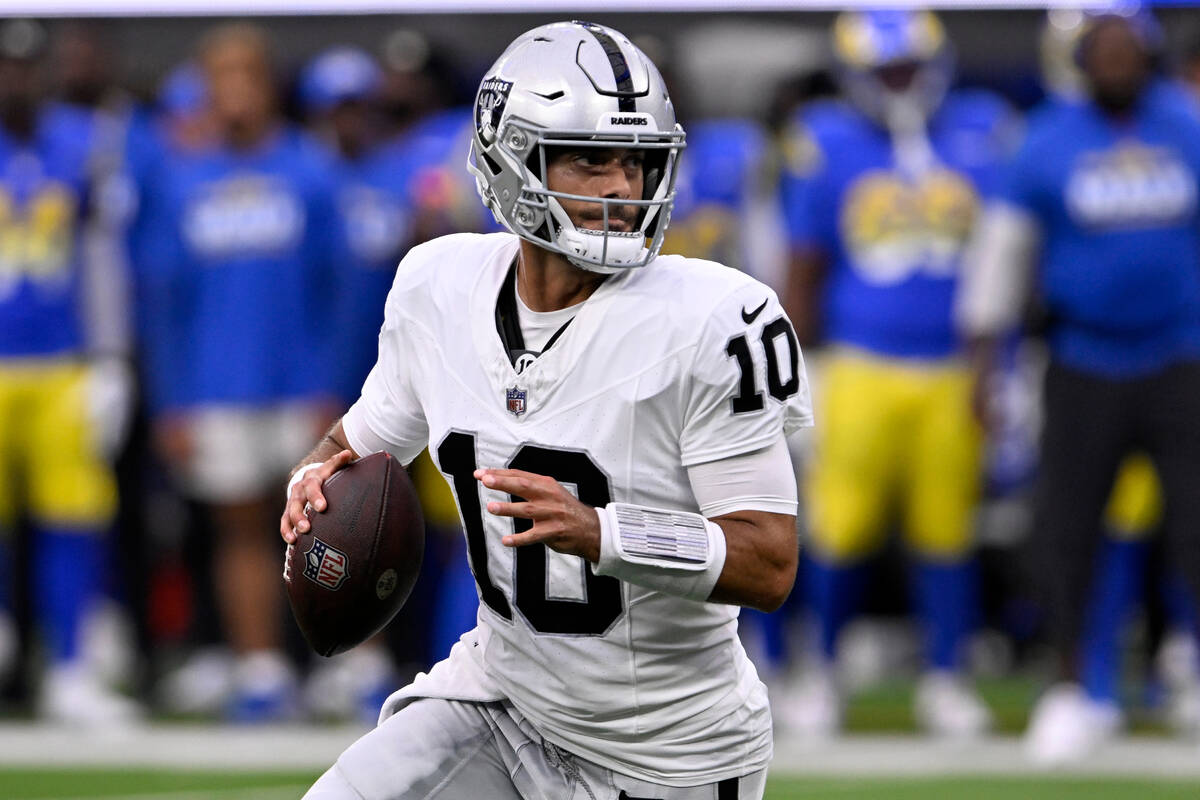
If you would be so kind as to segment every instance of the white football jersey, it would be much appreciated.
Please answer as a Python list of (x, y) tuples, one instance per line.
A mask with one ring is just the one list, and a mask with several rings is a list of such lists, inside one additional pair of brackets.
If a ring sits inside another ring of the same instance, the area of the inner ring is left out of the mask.
[(497, 296), (519, 249), (516, 236), (502, 234), (446, 236), (413, 249), (401, 264), (386, 309), (378, 362), (343, 422), (349, 443), (360, 455), (386, 448), (406, 464), (427, 445), (456, 494), (481, 602), (477, 628), (464, 636), (447, 658), (397, 696), (510, 701), (551, 741), (596, 763), (641, 779), (679, 787), (711, 782), (763, 769), (771, 756), (771, 725), (766, 692), (737, 638), (737, 607), (670, 596), (594, 573), (584, 560), (539, 546), (505, 548), (500, 537), (530, 523), (486, 513), (486, 502), (508, 497), (483, 487), (471, 474), (477, 467), (514, 468), (554, 477), (590, 506), (616, 501), (696, 512), (686, 467), (761, 449), (812, 420), (810, 398), (796, 337), (773, 291), (750, 277), (715, 263), (663, 255), (646, 267), (611, 277), (585, 302), (557, 340), (518, 376), (496, 329)]

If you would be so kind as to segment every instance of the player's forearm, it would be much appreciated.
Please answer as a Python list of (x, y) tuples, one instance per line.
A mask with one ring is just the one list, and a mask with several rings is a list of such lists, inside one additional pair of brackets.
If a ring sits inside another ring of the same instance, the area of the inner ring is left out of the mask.
[[(340, 418), (331, 427), (313, 449), (292, 471), (291, 475), (304, 466), (315, 463), (323, 463), (344, 450), (350, 450), (353, 454), (353, 450), (346, 440), (346, 436)], [(354, 453), (353, 458), (358, 459), (361, 454)]]
[(762, 512), (735, 513), (712, 519), (724, 530), (726, 542), (726, 557), (724, 567), (710, 596), (709, 601), (749, 607), (766, 612), (777, 610), (790, 594), (796, 575), (798, 560), (798, 541), (795, 531), (795, 516)]

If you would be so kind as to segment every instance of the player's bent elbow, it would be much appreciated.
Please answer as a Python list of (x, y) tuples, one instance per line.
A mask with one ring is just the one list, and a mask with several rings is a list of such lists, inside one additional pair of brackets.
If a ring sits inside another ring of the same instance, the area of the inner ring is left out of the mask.
[(780, 609), (789, 596), (793, 588), (796, 570), (794, 565), (789, 568), (781, 565), (768, 574), (762, 575), (746, 588), (739, 604), (766, 613), (770, 613)]
[(770, 581), (759, 602), (753, 607), (757, 610), (767, 613), (771, 613), (781, 608), (790, 595), (794, 584), (795, 572), (791, 571), (790, 573), (782, 574)]

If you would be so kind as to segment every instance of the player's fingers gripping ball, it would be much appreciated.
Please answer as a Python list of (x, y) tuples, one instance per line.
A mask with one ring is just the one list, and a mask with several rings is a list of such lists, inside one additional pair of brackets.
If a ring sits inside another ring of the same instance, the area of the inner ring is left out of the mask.
[(324, 482), (337, 472), (352, 462), (353, 454), (351, 450), (343, 450), (324, 462), (319, 462), (307, 465), (298, 470), (289, 483), (287, 491), (287, 502), (281, 521), (281, 535), (288, 544), (294, 542), (297, 534), (306, 532), (311, 528), (307, 513), (310, 508), (318, 512), (325, 511), (326, 502), (323, 492)]
[(380, 631), (402, 607), (418, 577), (424, 549), (424, 521), (415, 491), (403, 466), (391, 455), (383, 451), (339, 467), (333, 458), (322, 467), (338, 467), (324, 483), (319, 501), (325, 510), (317, 510), (315, 501), (307, 507), (305, 531), (298, 530), (288, 547), (283, 577), (297, 624), (314, 650), (325, 657), (347, 651)]

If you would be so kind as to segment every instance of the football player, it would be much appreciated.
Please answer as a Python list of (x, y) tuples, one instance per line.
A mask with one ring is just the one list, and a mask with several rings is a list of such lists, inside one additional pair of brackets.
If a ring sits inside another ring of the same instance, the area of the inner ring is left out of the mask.
[(407, 463), (427, 444), (457, 498), (479, 597), (478, 624), (455, 645), (449, 657), (390, 698), (375, 729), (349, 748), (308, 793), (310, 798), (548, 797), (760, 798), (772, 746), (767, 694), (737, 638), (737, 605), (775, 609), (791, 590), (797, 559), (795, 486), (784, 436), (811, 421), (803, 362), (791, 325), (772, 291), (744, 274), (712, 262), (658, 255), (673, 203), (673, 184), (684, 137), (657, 69), (624, 35), (604, 26), (574, 21), (540, 26), (517, 38), (487, 73), (476, 96), (470, 165), (484, 202), (510, 233), (448, 235), (415, 248), (403, 260), (387, 303), (377, 362), (356, 402), (295, 473), (280, 525), (285, 542), (309, 527), (303, 508), (324, 509), (322, 482), (355, 457), (385, 449)]
[[(1116, 476), (1105, 515), (1104, 536), (1097, 554), (1096, 576), (1089, 597), (1080, 652), (1081, 685), (1100, 721), (1091, 728), (1113, 734), (1124, 719), (1118, 689), (1121, 670), (1121, 635), (1133, 609), (1144, 596), (1150, 609), (1163, 612), (1166, 638), (1151, 645), (1161, 645), (1162, 676), (1166, 695), (1168, 720), (1180, 731), (1195, 730), (1200, 694), (1195, 657), (1196, 637), (1186, 590), (1173, 569), (1159, 558), (1162, 548), (1152, 541), (1162, 517), (1161, 490), (1152, 461), (1142, 452), (1125, 458)], [(1077, 56), (1080, 40), (1096, 18), (1080, 9), (1053, 9), (1048, 12), (1041, 39), (1043, 85), (1051, 99), (1037, 114), (1051, 113), (1056, 103), (1077, 104), (1086, 100), (1088, 85)], [(1158, 78), (1151, 90), (1177, 96), (1167, 101), (1185, 107), (1195, 101), (1169, 80)], [(1145, 592), (1147, 572), (1159, 573), (1166, 569), (1166, 580), (1155, 580), (1153, 592)], [(1159, 47), (1153, 46), (1155, 61), (1160, 59)], [(1154, 41), (1162, 41), (1155, 30)]]
[(39, 695), (39, 711), (50, 718), (86, 724), (109, 724), (134, 718), (137, 708), (102, 685), (81, 654), (81, 623), (102, 589), (106, 572), (104, 539), (113, 523), (117, 497), (112, 469), (106, 458), (121, 448), (132, 390), (124, 273), (92, 247), (94, 186), (89, 169), (95, 140), (90, 117), (80, 109), (45, 102), (40, 64), (47, 36), (41, 26), (26, 20), (13, 20), (0, 27), (0, 530), (10, 530), (23, 519), (32, 530), (32, 597), (50, 661)]
[(272, 512), (265, 491), (309, 445), (303, 428), (322, 430), (334, 413), (327, 357), (332, 338), (312, 325), (297, 328), (286, 321), (281, 308), (304, 313), (325, 304), (333, 281), (332, 266), (338, 249), (332, 166), (327, 153), (277, 116), (268, 42), (255, 27), (236, 26), (216, 29), (204, 38), (198, 60), (206, 87), (205, 113), (211, 132), (192, 149), (174, 147), (144, 176), (143, 209), (148, 218), (138, 224), (142, 313), (146, 331), (144, 372), (156, 447), (185, 496), (207, 505), (213, 513), (214, 573), (223, 630), (238, 659), (227, 713), (234, 719), (256, 721), (294, 713), (292, 669), (282, 651), (281, 594), (268, 576), (275, 572), (276, 552), (262, 525)]
[(1028, 753), (1040, 762), (1058, 763), (1083, 757), (1119, 727), (1119, 711), (1079, 684), (1086, 679), (1079, 654), (1088, 621), (1085, 609), (1103, 511), (1122, 460), (1140, 449), (1150, 456), (1162, 484), (1169, 561), (1200, 591), (1200, 551), (1194, 538), (1200, 527), (1200, 507), (1194, 491), (1200, 474), (1200, 300), (1200, 204), (1200, 128), (1192, 110), (1154, 79), (1152, 64), (1158, 27), (1146, 12), (1122, 13), (1092, 13), (1075, 51), (1087, 94), (1077, 102), (1054, 101), (1034, 115), (999, 201), (986, 213), (971, 251), (960, 306), (960, 323), (972, 338), (980, 382), (990, 373), (997, 337), (1013, 325), (1030, 284), (1049, 313), (1050, 364), (1044, 383), (1044, 417), (1034, 527), (1044, 559), (1046, 602), (1059, 663), (1059, 682), (1038, 701), (1027, 734)]
[(819, 405), (824, 421), (816, 436), (806, 498), (812, 542), (805, 585), (820, 628), (818, 663), (789, 705), (787, 720), (804, 734), (826, 737), (840, 728), (843, 698), (835, 668), (838, 637), (865, 593), (865, 562), (879, 550), (893, 522), (903, 533), (912, 555), (917, 611), (925, 626), (927, 669), (916, 694), (917, 720), (931, 733), (959, 737), (979, 734), (990, 723), (988, 710), (959, 675), (964, 643), (976, 616), (972, 524), (981, 474), (981, 433), (971, 415), (969, 370), (950, 313), (962, 245), (1002, 158), (1010, 114), (1004, 103), (988, 93), (947, 90), (951, 80), (951, 48), (939, 20), (930, 12), (896, 11), (842, 13), (831, 29), (837, 70), (845, 101), (818, 101), (801, 110), (780, 191), (793, 251), (787, 298), (803, 342), (826, 342)]

